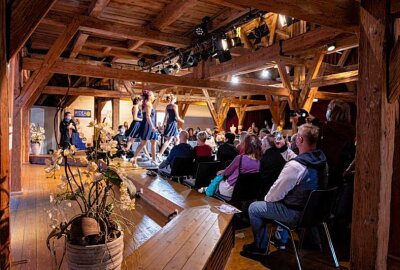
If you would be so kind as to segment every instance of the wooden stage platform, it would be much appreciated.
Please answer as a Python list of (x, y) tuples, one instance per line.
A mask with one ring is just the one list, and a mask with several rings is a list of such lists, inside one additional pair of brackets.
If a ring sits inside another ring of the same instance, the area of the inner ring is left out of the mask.
[[(128, 213), (124, 213), (124, 217), (136, 224), (125, 231), (125, 245), (123, 269), (225, 269), (229, 270), (286, 269), (295, 269), (296, 264), (292, 252), (274, 252), (269, 256), (267, 261), (257, 261), (239, 256), (242, 245), (253, 241), (250, 228), (235, 232), (232, 229), (232, 216), (221, 213), (214, 207), (222, 202), (208, 197), (175, 182), (165, 180), (159, 177), (151, 177), (146, 175), (144, 170), (137, 170), (127, 169), (129, 177), (136, 185), (138, 189), (143, 188), (143, 194), (137, 201), (136, 210)], [(46, 211), (50, 209), (49, 194), (56, 191), (59, 180), (60, 174), (55, 175), (57, 179), (47, 178), (41, 165), (25, 165), (23, 179), (23, 195), (12, 195), (11, 208), (11, 235), (12, 269), (54, 269), (53, 260), (45, 245), (46, 237), (50, 230), (48, 215)], [(334, 269), (330, 264), (329, 253), (305, 252), (304, 253), (304, 263), (305, 269)], [(176, 210), (180, 211), (178, 215), (168, 223), (166, 216)], [(60, 255), (63, 242), (59, 241), (56, 248)], [(67, 269), (66, 264), (60, 269)], [(72, 213), (78, 209), (71, 208)]]

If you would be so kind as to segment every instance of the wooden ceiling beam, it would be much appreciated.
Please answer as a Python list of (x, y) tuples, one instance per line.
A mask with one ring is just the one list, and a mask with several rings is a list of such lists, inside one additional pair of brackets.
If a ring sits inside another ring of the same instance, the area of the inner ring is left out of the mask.
[(96, 18), (100, 16), (106, 6), (109, 4), (110, 0), (92, 0), (92, 1), (89, 7), (88, 12), (87, 11), (88, 16), (96, 17)]
[[(54, 73), (101, 78), (106, 78), (124, 80), (130, 80), (170, 86), (179, 86), (189, 88), (203, 89), (203, 88), (220, 91), (241, 92), (271, 94), (279, 96), (287, 96), (288, 92), (286, 88), (280, 87), (265, 86), (246, 84), (234, 84), (227, 82), (192, 78), (183, 76), (179, 77), (178, 76), (158, 74), (120, 68), (117, 64), (116, 67), (110, 67), (104, 66), (104, 63), (93, 61), (83, 61), (68, 59), (60, 59), (50, 68), (50, 72)], [(34, 60), (33, 62), (41, 62), (41, 60)]]
[(69, 56), (71, 58), (76, 58), (79, 53), (81, 50), (83, 46), (87, 40), (89, 36), (90, 35), (79, 32), (76, 37)]
[(359, 31), (358, 27), (359, 23), (359, 14), (360, 6), (359, 2), (352, 0), (305, 0), (301, 1), (283, 0), (266, 1), (264, 0), (251, 0), (247, 1), (237, 0), (224, 0), (227, 2), (235, 4), (244, 5), (248, 7), (255, 8), (266, 11), (285, 15), (330, 27), (339, 28), (346, 31), (353, 32)]
[(9, 59), (15, 56), (15, 54), (19, 52), (31, 35), (35, 30), (41, 21), (46, 15), (57, 0), (19, 0), (17, 1), (12, 1), (11, 7), (10, 26), (10, 38)]
[(34, 72), (22, 89), (21, 94), (15, 101), (15, 106), (21, 108), (26, 105), (28, 101), (34, 97), (39, 86), (48, 83), (45, 81), (51, 78), (50, 70), (53, 64), (54, 64), (65, 49), (73, 37), (77, 32), (79, 28), (80, 22), (79, 17), (74, 17), (70, 23), (67, 28), (57, 39), (53, 45), (44, 58), (41, 65), (39, 69)]
[[(190, 40), (189, 38), (166, 33), (141, 27), (128, 26), (124, 24), (104, 20), (88, 16), (80, 15), (81, 25), (79, 30), (91, 35), (101, 36), (120, 39), (124, 39), (139, 40), (152, 43), (180, 48), (184, 48), (190, 45)], [(59, 11), (50, 11), (47, 15), (46, 20), (66, 24), (69, 22), (73, 14)]]
[(322, 100), (327, 100), (340, 99), (346, 102), (355, 102), (357, 97), (356, 96), (355, 94), (350, 92), (348, 93), (345, 92), (341, 93), (327, 92), (321, 91), (317, 91), (314, 98)]
[(151, 27), (157, 30), (161, 30), (166, 27), (168, 26), (180, 18), (185, 12), (186, 11), (194, 7), (198, 2), (198, 0), (173, 0), (172, 2), (162, 9), (153, 22), (152, 21)]
[(321, 87), (331, 85), (337, 85), (337, 84), (353, 82), (358, 80), (358, 70), (352, 70), (354, 71), (350, 71), (334, 74), (317, 77), (311, 81), (311, 87)]

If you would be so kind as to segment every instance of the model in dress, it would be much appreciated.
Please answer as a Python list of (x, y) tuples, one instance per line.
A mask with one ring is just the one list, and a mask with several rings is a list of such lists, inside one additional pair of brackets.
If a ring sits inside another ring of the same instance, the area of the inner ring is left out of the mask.
[(161, 158), (164, 152), (174, 138), (176, 142), (177, 141), (177, 137), (179, 133), (178, 126), (178, 121), (184, 124), (184, 120), (179, 116), (178, 107), (175, 103), (176, 103), (176, 96), (172, 94), (168, 94), (166, 98), (168, 103), (165, 110), (164, 127), (164, 134), (165, 140), (163, 145), (162, 146), (158, 155)]
[[(133, 105), (132, 108), (132, 121), (130, 125), (125, 134), (128, 138), (128, 142), (126, 148), (123, 150), (128, 151), (131, 147), (135, 139), (140, 137), (139, 136), (140, 128), (142, 120), (143, 120), (142, 111), (141, 106), (142, 108), (142, 100), (140, 96), (134, 96), (132, 93), (131, 97)], [(150, 157), (146, 147), (144, 147), (143, 150), (146, 156), (150, 159)]]
[(152, 104), (155, 99), (154, 95), (152, 91), (144, 90), (143, 93), (143, 100), (142, 109), (143, 119), (140, 126), (139, 132), (139, 136), (141, 141), (136, 150), (132, 162), (134, 167), (138, 167), (137, 162), (137, 157), (141, 151), (146, 145), (148, 140), (150, 140), (151, 146), (152, 161), (153, 165), (159, 166), (156, 158), (156, 141), (159, 135), (156, 128), (156, 122), (155, 120), (156, 114)]

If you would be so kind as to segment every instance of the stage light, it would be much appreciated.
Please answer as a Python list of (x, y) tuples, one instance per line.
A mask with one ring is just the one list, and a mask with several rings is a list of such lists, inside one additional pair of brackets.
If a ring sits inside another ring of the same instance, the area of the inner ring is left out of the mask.
[(145, 62), (145, 58), (140, 58), (137, 62), (138, 66), (142, 68), (144, 67), (146, 63)]
[(286, 26), (287, 24), (287, 20), (285, 15), (279, 15), (279, 22), (282, 27)]
[(221, 47), (223, 51), (227, 51), (229, 49), (228, 44), (228, 42), (226, 38), (222, 38), (220, 42), (221, 42)]
[(327, 45), (327, 51), (330, 52), (331, 52), (336, 49), (336, 44), (335, 43), (331, 43)]
[(265, 78), (264, 79), (272, 77), (271, 76), (271, 72), (269, 70), (265, 69), (263, 70), (262, 70), (261, 74), (261, 78)]
[(230, 38), (231, 46), (232, 47), (239, 47), (243, 46), (243, 42), (242, 44), (240, 37), (235, 37), (231, 39)]
[(313, 100), (314, 104), (316, 102), (318, 102), (318, 100), (319, 99), (315, 98)]
[(216, 51), (212, 54), (212, 57), (217, 58), (218, 58), (219, 62), (222, 63), (228, 61), (232, 59), (232, 57), (229, 50), (227, 51), (218, 50)]
[(231, 82), (235, 84), (238, 84), (240, 80), (238, 76), (234, 75), (231, 77)]

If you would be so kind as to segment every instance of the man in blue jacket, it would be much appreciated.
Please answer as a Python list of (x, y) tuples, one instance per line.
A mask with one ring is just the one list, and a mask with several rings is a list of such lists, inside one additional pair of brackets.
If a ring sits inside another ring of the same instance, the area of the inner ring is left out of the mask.
[[(319, 136), (319, 128), (310, 124), (304, 124), (299, 127), (296, 140), (296, 144), (299, 149), (299, 155), (287, 162), (279, 176), (265, 197), (263, 201), (258, 201), (251, 204), (249, 208), (249, 216), (254, 238), (254, 242), (243, 246), (242, 255), (255, 254), (266, 254), (268, 241), (268, 233), (267, 224), (268, 220), (274, 219), (292, 225), (296, 225), (298, 223), (311, 191), (318, 189), (324, 189), (327, 184), (327, 166), (325, 154), (316, 148), (317, 143)], [(283, 241), (287, 241), (287, 232), (284, 232)]]

